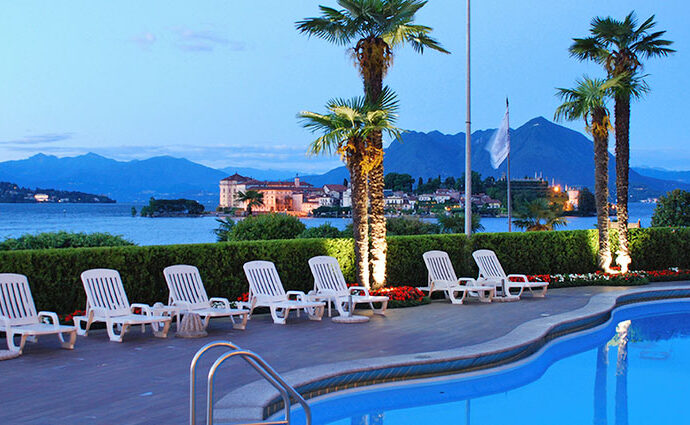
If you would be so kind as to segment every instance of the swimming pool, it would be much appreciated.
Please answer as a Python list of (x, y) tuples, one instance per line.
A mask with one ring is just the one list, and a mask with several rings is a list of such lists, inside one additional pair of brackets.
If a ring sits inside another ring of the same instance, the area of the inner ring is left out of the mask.
[[(311, 401), (314, 424), (352, 425), (451, 424), (550, 424), (614, 424), (618, 425), (653, 424), (690, 424), (690, 415), (685, 404), (690, 394), (690, 301), (665, 301), (631, 305), (615, 310), (611, 319), (599, 327), (555, 340), (527, 359), (486, 372), (384, 385), (335, 394)], [(298, 409), (293, 412), (297, 424), (302, 419)]]

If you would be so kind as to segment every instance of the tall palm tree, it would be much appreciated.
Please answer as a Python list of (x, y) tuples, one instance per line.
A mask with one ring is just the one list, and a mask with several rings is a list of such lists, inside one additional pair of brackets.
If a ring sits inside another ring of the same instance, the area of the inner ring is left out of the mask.
[(628, 84), (623, 84), (614, 94), (615, 101), (616, 177), (617, 206), (619, 229), (619, 254), (617, 258), (622, 272), (626, 272), (630, 261), (627, 233), (628, 217), (629, 140), (630, 106), (631, 98), (638, 98), (647, 89), (640, 72), (643, 66), (641, 60), (656, 57), (664, 57), (676, 52), (669, 47), (673, 42), (662, 38), (666, 31), (654, 31), (655, 24), (653, 15), (638, 26), (637, 18), (634, 11), (621, 20), (609, 17), (603, 18), (597, 17), (592, 20), (590, 28), (591, 37), (575, 38), (570, 48), (571, 55), (581, 60), (592, 60), (602, 65), (610, 78), (627, 74)]
[(522, 206), (516, 210), (515, 214), (518, 218), (512, 222), (516, 227), (525, 229), (527, 231), (550, 231), (557, 227), (567, 226), (567, 220), (560, 215), (562, 208), (560, 210), (552, 205), (546, 198), (538, 198)]
[[(419, 0), (337, 0), (340, 10), (320, 5), (321, 16), (310, 18), (297, 22), (297, 29), (304, 34), (321, 38), (338, 45), (352, 46), (352, 53), (363, 80), (365, 98), (370, 99), (377, 99), (383, 88), (383, 79), (392, 63), (394, 48), (408, 44), (417, 52), (423, 53), (426, 48), (449, 54), (437, 41), (430, 36), (432, 28), (414, 23), (415, 15), (428, 1)], [(379, 287), (385, 285), (386, 263), (386, 228), (384, 212), (385, 206), (383, 191), (384, 187), (383, 148), (381, 132), (374, 132), (369, 135), (368, 154), (374, 157), (373, 168), (369, 174), (369, 192), (371, 207), (371, 249), (374, 286)]]
[(584, 78), (578, 81), (574, 89), (558, 89), (557, 94), (564, 102), (555, 111), (555, 120), (565, 119), (571, 121), (580, 119), (584, 120), (587, 132), (592, 135), (594, 142), (595, 180), (595, 200), (597, 213), (598, 243), (598, 261), (600, 268), (608, 272), (612, 261), (609, 242), (608, 226), (608, 136), (611, 128), (609, 111), (607, 107), (607, 101), (618, 86), (622, 77), (607, 80)]
[(248, 190), (245, 192), (239, 191), (235, 197), (237, 201), (245, 203), (247, 212), (248, 215), (252, 215), (252, 208), (264, 205), (263, 197), (263, 193), (253, 190)]
[(370, 287), (369, 266), (368, 178), (376, 163), (376, 158), (368, 154), (370, 148), (370, 135), (374, 132), (384, 132), (388, 135), (399, 138), (402, 131), (395, 126), (397, 101), (394, 93), (385, 87), (374, 103), (363, 97), (348, 99), (333, 99), (326, 104), (327, 113), (302, 112), (297, 116), (302, 119), (304, 127), (321, 135), (311, 145), (309, 151), (313, 154), (339, 154), (345, 163), (350, 173), (352, 196), (353, 231), (355, 242), (355, 256), (358, 284)]

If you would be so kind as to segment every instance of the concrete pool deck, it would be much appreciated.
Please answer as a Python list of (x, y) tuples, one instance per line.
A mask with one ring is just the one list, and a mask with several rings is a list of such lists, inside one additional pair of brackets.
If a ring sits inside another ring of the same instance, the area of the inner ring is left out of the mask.
[[(331, 364), (364, 361), (378, 358), (405, 355), (425, 356), (431, 353), (489, 343), (507, 335), (532, 320), (575, 311), (584, 307), (598, 294), (619, 294), (628, 288), (598, 287), (551, 289), (544, 299), (526, 297), (518, 303), (467, 304), (459, 306), (441, 301), (413, 308), (389, 310), (387, 317), (373, 316), (367, 324), (346, 325), (333, 323), (327, 318), (318, 323), (301, 318), (291, 318), (286, 326), (274, 325), (268, 315), (255, 316), (244, 331), (233, 330), (229, 321), (212, 321), (208, 337), (197, 339), (153, 338), (149, 332), (143, 335), (135, 329), (126, 335), (123, 344), (110, 343), (104, 331), (94, 331), (87, 337), (79, 337), (74, 351), (61, 350), (55, 337), (43, 337), (38, 344), (28, 344), (23, 356), (16, 359), (0, 362), (0, 424), (188, 424), (189, 361), (202, 345), (215, 340), (227, 340), (258, 353), (279, 372), (289, 377), (291, 372), (316, 365), (325, 370)], [(257, 374), (238, 359), (221, 366), (216, 379), (216, 400), (258, 379)], [(197, 381), (197, 414), (200, 423), (205, 405), (205, 375), (215, 356), (211, 353), (199, 363)], [(647, 289), (686, 285), (690, 282), (674, 282), (649, 285), (641, 288)]]

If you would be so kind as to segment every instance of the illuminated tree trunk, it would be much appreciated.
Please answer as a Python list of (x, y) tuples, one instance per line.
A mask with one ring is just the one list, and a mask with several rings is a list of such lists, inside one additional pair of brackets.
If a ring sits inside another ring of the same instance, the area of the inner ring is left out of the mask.
[(618, 334), (618, 348), (617, 357), (616, 380), (615, 409), (615, 425), (628, 425), (628, 401), (627, 384), (628, 368), (627, 345), (629, 337), (629, 328), (631, 323), (629, 320), (619, 323), (616, 330)]
[(594, 416), (593, 425), (607, 425), (607, 377), (608, 351), (607, 343), (598, 348), (596, 366), (594, 388)]
[(629, 131), (630, 109), (630, 94), (616, 95), (615, 103), (616, 169), (617, 211), (619, 244), (619, 249), (616, 261), (621, 267), (621, 272), (626, 273), (631, 260), (629, 254), (628, 239), (628, 203), (629, 181)]
[[(384, 188), (383, 149), (381, 132), (376, 132), (369, 137), (367, 154), (374, 165), (369, 174), (369, 197), (371, 209), (371, 248), (373, 288), (379, 288), (385, 286), (386, 268), (386, 257), (387, 251)], [(364, 82), (365, 97), (371, 102), (379, 98), (382, 91), (382, 80), (387, 67), (389, 50), (387, 44), (380, 38), (369, 37), (360, 41), (356, 49), (361, 72)]]
[(366, 287), (370, 287), (369, 276), (369, 245), (368, 218), (368, 191), (367, 176), (364, 172), (362, 165), (363, 148), (358, 146), (356, 152), (352, 153), (349, 165), (351, 176), (352, 204), (355, 262), (358, 284)]
[(592, 132), (594, 143), (595, 181), (595, 198), (597, 214), (598, 242), (598, 264), (601, 269), (608, 272), (612, 260), (609, 243), (608, 227), (609, 225), (608, 202), (608, 124), (606, 116), (602, 111), (598, 111), (593, 115)]

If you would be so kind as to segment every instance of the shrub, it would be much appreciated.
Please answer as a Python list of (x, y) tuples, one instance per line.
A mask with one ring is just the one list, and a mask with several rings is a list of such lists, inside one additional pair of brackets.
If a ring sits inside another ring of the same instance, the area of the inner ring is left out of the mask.
[(339, 238), (344, 236), (340, 230), (329, 223), (325, 223), (321, 225), (316, 227), (306, 228), (297, 238)]
[(298, 218), (289, 215), (272, 213), (264, 215), (250, 216), (236, 223), (232, 228), (228, 240), (242, 241), (257, 240), (288, 239), (294, 239), (304, 231), (306, 227)]
[(397, 235), (415, 235), (436, 234), (440, 233), (440, 227), (438, 224), (424, 221), (422, 219), (414, 217), (394, 217), (386, 219), (386, 225), (387, 233), (392, 236)]
[(690, 226), (690, 192), (676, 189), (659, 198), (656, 208), (652, 217), (652, 226)]
[(24, 250), (39, 249), (62, 248), (99, 247), (130, 246), (135, 244), (119, 235), (114, 235), (107, 233), (74, 233), (62, 231), (58, 232), (50, 232), (33, 235), (29, 233), (18, 238), (9, 238), (0, 243), (0, 250)]
[[(465, 213), (452, 213), (450, 214), (441, 214), (437, 215), (439, 224), (440, 224), (442, 233), (465, 233)], [(471, 216), (472, 233), (478, 230), (483, 230), (484, 228), (480, 223), (480, 215), (476, 213)]]

